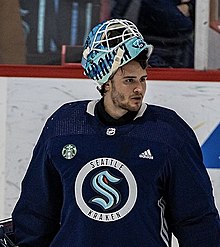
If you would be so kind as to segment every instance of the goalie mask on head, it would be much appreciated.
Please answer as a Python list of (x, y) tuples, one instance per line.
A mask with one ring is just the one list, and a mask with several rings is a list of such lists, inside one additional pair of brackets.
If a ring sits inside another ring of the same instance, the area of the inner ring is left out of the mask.
[(122, 66), (132, 60), (139, 55), (142, 51), (146, 51), (146, 60), (148, 60), (153, 50), (153, 46), (148, 44), (144, 41), (143, 37), (136, 27), (131, 21), (120, 19), (111, 19), (113, 20), (106, 21), (94, 27), (89, 34), (85, 44), (83, 54), (82, 61), (82, 65), (84, 69), (85, 74), (92, 79), (97, 81), (101, 85), (102, 85), (109, 80), (110, 76), (116, 72), (118, 68)]

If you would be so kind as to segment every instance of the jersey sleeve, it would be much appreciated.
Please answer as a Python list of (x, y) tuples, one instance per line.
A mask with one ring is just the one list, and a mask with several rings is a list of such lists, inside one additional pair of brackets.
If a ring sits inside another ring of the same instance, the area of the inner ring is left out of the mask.
[(182, 145), (180, 149), (174, 149), (170, 150), (167, 157), (166, 176), (168, 176), (166, 199), (167, 203), (167, 218), (172, 231), (177, 238), (181, 247), (193, 247), (197, 246), (204, 247), (220, 247), (220, 222), (218, 212), (215, 206), (211, 182), (208, 174), (202, 160), (201, 150), (197, 141), (196, 137), (191, 134)]
[(47, 142), (45, 136), (46, 129), (45, 127), (34, 150), (32, 158), (25, 176), (22, 182), (21, 194), (12, 214), (16, 244), (20, 246), (38, 246), (44, 247), (49, 246), (52, 240), (59, 229), (60, 225), (60, 215), (62, 203), (62, 188), (59, 174), (53, 165), (47, 151)]

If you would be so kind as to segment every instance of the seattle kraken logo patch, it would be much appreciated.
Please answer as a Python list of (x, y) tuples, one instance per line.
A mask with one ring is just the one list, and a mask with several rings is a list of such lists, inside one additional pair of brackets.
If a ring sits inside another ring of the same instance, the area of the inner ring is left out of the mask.
[(75, 183), (75, 194), (76, 202), (82, 213), (88, 217), (93, 220), (105, 222), (110, 222), (122, 219), (124, 217), (131, 211), (134, 206), (136, 202), (137, 196), (137, 186), (136, 181), (133, 175), (127, 166), (123, 163), (118, 160), (110, 158), (104, 157), (106, 158), (98, 158), (90, 161), (82, 167), (77, 176)]
[(92, 186), (96, 192), (103, 196), (97, 196), (94, 198), (90, 200), (90, 202), (100, 206), (104, 211), (109, 210), (115, 207), (119, 204), (121, 195), (120, 194), (115, 188), (110, 185), (110, 183), (113, 184), (119, 183), (122, 180), (110, 174), (108, 170), (104, 170), (95, 175), (92, 180)]

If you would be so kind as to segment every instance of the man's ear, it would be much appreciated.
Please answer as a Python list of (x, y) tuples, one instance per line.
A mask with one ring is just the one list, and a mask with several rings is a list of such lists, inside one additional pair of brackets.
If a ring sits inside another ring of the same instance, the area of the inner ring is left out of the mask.
[(110, 87), (110, 85), (111, 81), (107, 81), (104, 85), (105, 89), (105, 92), (109, 91)]

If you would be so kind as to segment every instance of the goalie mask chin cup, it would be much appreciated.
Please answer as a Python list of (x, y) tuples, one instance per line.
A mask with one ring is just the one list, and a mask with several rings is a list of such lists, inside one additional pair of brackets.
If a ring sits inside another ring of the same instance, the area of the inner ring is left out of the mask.
[(106, 21), (94, 27), (89, 34), (85, 44), (81, 63), (84, 69), (84, 73), (90, 78), (96, 81), (101, 85), (102, 85), (109, 80), (110, 76), (116, 72), (118, 68), (124, 65), (135, 58), (137, 56), (143, 51), (145, 50), (147, 55), (146, 60), (148, 60), (153, 50), (153, 46), (148, 44), (144, 41), (143, 37), (136, 27), (131, 21), (120, 19), (111, 19), (113, 20)]

